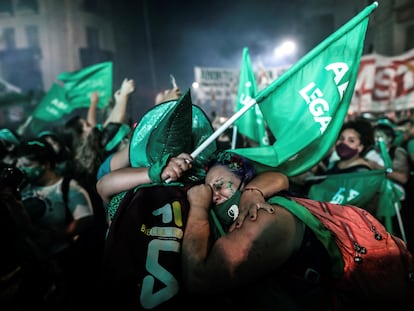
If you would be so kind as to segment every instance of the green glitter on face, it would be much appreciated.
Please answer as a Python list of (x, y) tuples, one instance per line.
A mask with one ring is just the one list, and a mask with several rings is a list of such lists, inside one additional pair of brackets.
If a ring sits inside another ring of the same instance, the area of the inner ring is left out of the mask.
[(233, 193), (234, 193), (233, 188), (233, 186), (234, 182), (230, 180), (230, 181), (225, 182), (222, 178), (218, 180), (212, 185), (212, 187), (215, 192), (219, 192), (224, 189), (224, 185), (226, 184), (225, 188)]
[(213, 190), (216, 192), (218, 192), (222, 190), (224, 183), (225, 182), (221, 179), (217, 180), (212, 186), (213, 186)]
[(234, 184), (233, 181), (228, 181), (227, 185), (227, 189), (230, 190), (231, 194), (234, 194), (233, 185)]

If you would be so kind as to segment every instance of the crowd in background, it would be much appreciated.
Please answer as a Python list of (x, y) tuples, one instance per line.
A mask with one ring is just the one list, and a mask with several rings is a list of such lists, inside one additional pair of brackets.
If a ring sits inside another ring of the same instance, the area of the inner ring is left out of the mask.
[[(91, 306), (99, 293), (95, 292), (108, 226), (106, 205), (97, 192), (96, 185), (101, 165), (116, 152), (127, 147), (134, 127), (126, 121), (126, 108), (129, 96), (135, 89), (134, 81), (125, 79), (120, 88), (114, 95), (114, 106), (103, 122), (98, 122), (96, 116), (98, 93), (91, 94), (91, 103), (86, 117), (77, 115), (66, 122), (64, 128), (59, 129), (53, 128), (43, 130), (32, 137), (26, 137), (9, 128), (0, 128), (1, 186), (1, 236), (4, 249), (0, 266), (0, 300), (12, 303), (15, 310), (61, 305), (59, 310), (71, 310), (82, 306)], [(402, 214), (408, 236), (408, 246), (412, 249), (414, 238), (414, 212), (412, 207), (414, 202), (414, 118), (407, 118), (399, 120), (383, 117), (372, 119), (361, 116), (345, 122), (338, 139), (328, 155), (310, 171), (290, 178), (290, 191), (306, 196), (314, 176), (385, 168), (384, 163), (378, 153), (375, 142), (381, 136), (386, 143), (394, 167), (386, 176), (392, 180), (401, 192)], [(178, 98), (182, 93), (177, 88), (157, 94), (155, 104)], [(232, 133), (231, 128), (217, 139), (218, 149), (230, 149)], [(238, 147), (248, 146), (247, 139), (238, 134)]]

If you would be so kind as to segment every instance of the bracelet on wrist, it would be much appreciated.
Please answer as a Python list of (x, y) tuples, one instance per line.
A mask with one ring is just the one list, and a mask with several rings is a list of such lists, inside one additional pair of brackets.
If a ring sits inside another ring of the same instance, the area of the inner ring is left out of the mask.
[(260, 193), (263, 198), (265, 198), (264, 194), (259, 188), (255, 187), (247, 187), (243, 189), (243, 193), (245, 191), (256, 191)]

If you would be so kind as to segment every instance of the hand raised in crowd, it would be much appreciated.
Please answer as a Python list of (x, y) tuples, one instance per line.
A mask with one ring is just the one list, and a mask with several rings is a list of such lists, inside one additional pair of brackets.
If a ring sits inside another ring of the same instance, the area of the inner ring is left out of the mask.
[(90, 96), (90, 100), (91, 104), (97, 104), (99, 100), (99, 96), (98, 91), (95, 91), (91, 93)]
[(135, 91), (135, 84), (134, 80), (125, 78), (122, 83), (121, 88), (115, 92), (114, 96), (117, 101), (121, 96), (126, 96)]
[(172, 89), (168, 89), (158, 93), (156, 96), (155, 100), (155, 104), (157, 105), (161, 103), (173, 100), (177, 100), (182, 94), (181, 90), (177, 87), (173, 87)]

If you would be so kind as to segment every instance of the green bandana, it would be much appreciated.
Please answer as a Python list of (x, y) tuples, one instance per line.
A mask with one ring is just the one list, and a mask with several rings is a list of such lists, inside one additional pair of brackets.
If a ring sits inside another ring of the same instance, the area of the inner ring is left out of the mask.
[(127, 124), (122, 124), (115, 135), (114, 136), (106, 145), (105, 148), (106, 151), (110, 151), (112, 150), (121, 143), (122, 140), (130, 133), (131, 129)]
[(236, 189), (236, 192), (226, 201), (211, 208), (210, 213), (217, 232), (214, 232), (215, 237), (223, 236), (228, 230), (232, 223), (235, 221), (239, 214), (239, 207), (238, 205), (240, 201), (241, 195), (241, 191)]

